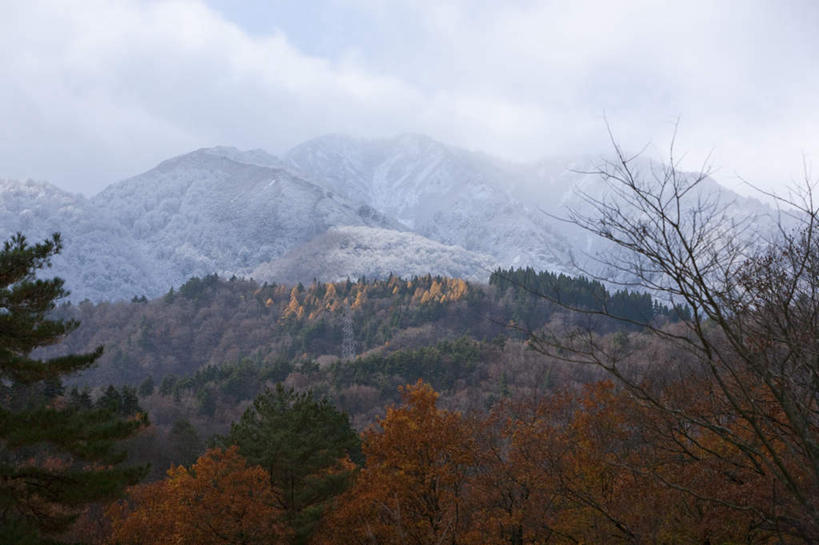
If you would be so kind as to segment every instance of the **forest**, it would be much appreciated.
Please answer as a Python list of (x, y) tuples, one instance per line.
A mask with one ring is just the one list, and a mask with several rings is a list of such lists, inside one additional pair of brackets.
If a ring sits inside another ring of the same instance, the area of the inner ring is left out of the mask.
[(526, 347), (526, 332), (556, 321), (593, 323), (596, 331), (627, 335), (639, 330), (608, 319), (582, 320), (547, 298), (533, 296), (530, 289), (558, 281), (570, 303), (597, 309), (608, 300), (632, 315), (646, 316), (657, 324), (676, 321), (676, 314), (644, 294), (621, 291), (611, 294), (598, 282), (543, 273), (513, 269), (495, 271), (488, 285), (471, 284), (459, 279), (436, 277), (315, 283), (309, 286), (261, 285), (249, 280), (220, 278), (215, 275), (190, 280), (155, 301), (134, 298), (131, 302), (67, 305), (58, 308), (56, 315), (82, 324), (58, 346), (40, 350), (39, 354), (52, 356), (91, 350), (102, 343), (107, 347), (95, 366), (65, 381), (69, 399), (97, 398), (110, 391), (130, 400), (135, 394), (150, 415), (160, 439), (178, 422), (191, 423), (202, 440), (225, 430), (264, 387), (281, 383), (328, 397), (349, 415), (357, 429), (363, 429), (399, 398), (398, 387), (422, 379), (466, 407), (489, 407), (495, 400), (533, 389), (551, 389), (590, 372), (549, 362)]
[(492, 544), (590, 543), (805, 544), (819, 541), (819, 265), (814, 228), (818, 212), (805, 192), (797, 227), (780, 230), (778, 238), (741, 246), (716, 207), (686, 225), (679, 203), (698, 180), (664, 177), (656, 194), (636, 182), (628, 168), (613, 169), (609, 178), (635, 193), (638, 216), (604, 200), (589, 199), (601, 221), (574, 217), (582, 227), (632, 251), (636, 259), (618, 262), (644, 289), (612, 288), (593, 276), (572, 277), (529, 269), (498, 269), (486, 285), (432, 275), (289, 286), (214, 275), (191, 279), (156, 300), (136, 296), (131, 302), (60, 304), (67, 292), (62, 280), (40, 275), (63, 246), (59, 235), (32, 244), (20, 233), (6, 242), (0, 254), (0, 520), (5, 538), (14, 543), (333, 544), (339, 543)]

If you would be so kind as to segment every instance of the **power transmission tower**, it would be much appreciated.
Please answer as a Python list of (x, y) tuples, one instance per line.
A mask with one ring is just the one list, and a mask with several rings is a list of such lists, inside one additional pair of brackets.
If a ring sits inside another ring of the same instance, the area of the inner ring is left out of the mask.
[(342, 343), (341, 356), (342, 360), (350, 361), (354, 359), (356, 355), (355, 350), (355, 344), (352, 314), (352, 312), (346, 308), (342, 316)]

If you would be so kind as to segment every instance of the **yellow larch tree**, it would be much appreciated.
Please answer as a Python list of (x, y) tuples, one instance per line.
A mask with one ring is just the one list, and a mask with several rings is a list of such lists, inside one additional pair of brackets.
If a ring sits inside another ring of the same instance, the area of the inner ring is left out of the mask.
[(282, 318), (289, 318), (294, 316), (299, 319), (303, 318), (304, 313), (304, 309), (300, 303), (298, 299), (298, 287), (293, 287), (290, 293), (290, 298), (289, 302), (287, 306), (283, 311)]

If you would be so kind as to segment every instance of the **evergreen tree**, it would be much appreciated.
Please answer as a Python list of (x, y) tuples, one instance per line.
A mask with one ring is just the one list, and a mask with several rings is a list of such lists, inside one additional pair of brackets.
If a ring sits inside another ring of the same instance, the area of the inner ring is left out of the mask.
[(122, 403), (122, 396), (115, 386), (109, 385), (105, 391), (95, 404), (98, 408), (106, 409), (111, 412), (117, 414), (121, 413)]
[(37, 271), (50, 265), (50, 259), (62, 249), (59, 234), (31, 246), (20, 233), (5, 242), (0, 253), (0, 534), (4, 543), (56, 543), (60, 534), (69, 527), (82, 507), (89, 503), (114, 498), (128, 485), (138, 482), (145, 472), (143, 467), (119, 468), (127, 453), (117, 447), (118, 441), (128, 437), (145, 424), (144, 417), (123, 420), (106, 408), (86, 407), (54, 397), (63, 390), (57, 386), (63, 376), (89, 367), (102, 353), (102, 346), (89, 353), (39, 359), (31, 354), (35, 349), (55, 344), (79, 325), (74, 321), (54, 319), (49, 315), (57, 300), (67, 295), (62, 278), (37, 279)]
[(128, 386), (123, 386), (121, 389), (121, 397), (120, 414), (123, 416), (132, 416), (144, 412), (140, 406), (137, 394), (135, 388)]
[(196, 429), (188, 420), (183, 418), (175, 422), (167, 437), (168, 449), (172, 457), (172, 463), (179, 465), (188, 466), (195, 462), (204, 449), (203, 444)]
[(140, 397), (148, 397), (154, 393), (155, 385), (152, 377), (148, 376), (139, 386), (138, 391)]
[(68, 401), (72, 407), (80, 409), (90, 409), (93, 405), (93, 403), (88, 389), (86, 388), (81, 391), (75, 386), (73, 386), (69, 394)]
[(360, 439), (350, 425), (347, 415), (339, 411), (325, 399), (317, 400), (309, 393), (297, 393), (278, 384), (275, 391), (269, 389), (259, 395), (237, 423), (233, 425), (226, 443), (239, 445), (240, 453), (252, 464), (258, 464), (269, 472), (274, 495), (293, 530), (295, 543), (306, 543), (329, 502), (333, 497), (346, 489), (351, 475), (349, 460), (361, 461)]

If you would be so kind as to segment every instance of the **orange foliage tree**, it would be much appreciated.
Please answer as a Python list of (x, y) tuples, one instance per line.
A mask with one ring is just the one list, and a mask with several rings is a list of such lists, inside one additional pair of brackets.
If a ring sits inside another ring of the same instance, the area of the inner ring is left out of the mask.
[[(497, 408), (483, 428), (481, 444), (484, 461), (474, 485), (475, 495), (481, 494), (479, 525), (487, 537), (485, 543), (767, 543), (779, 539), (775, 528), (766, 527), (764, 510), (773, 501), (770, 478), (743, 463), (742, 453), (716, 435), (693, 435), (673, 420), (662, 419), (607, 381), (587, 386), (581, 393)], [(695, 390), (675, 385), (675, 395), (688, 397), (689, 406), (696, 403)], [(693, 490), (706, 491), (706, 495), (691, 494)]]
[(287, 538), (286, 526), (281, 521), (281, 511), (276, 507), (267, 473), (261, 467), (248, 465), (238, 453), (237, 446), (226, 450), (212, 449), (203, 454), (189, 470), (182, 466), (172, 467), (163, 481), (132, 487), (129, 491), (129, 500), (115, 503), (107, 510), (113, 527), (111, 542), (123, 545), (133, 545), (149, 543), (183, 545), (242, 545), (284, 543)]
[[(673, 481), (668, 483), (673, 490), (687, 489), (692, 497), (734, 507), (740, 517), (750, 509), (763, 518), (760, 524), (786, 539), (819, 544), (819, 278), (819, 208), (815, 183), (807, 179), (782, 197), (766, 193), (782, 210), (774, 226), (763, 213), (743, 213), (712, 187), (708, 167), (695, 174), (679, 170), (672, 140), (668, 164), (647, 166), (612, 140), (614, 157), (596, 170), (602, 185), (592, 193), (581, 194), (582, 206), (568, 212), (568, 221), (618, 248), (594, 265), (676, 307), (680, 305), (689, 309), (677, 328), (640, 318), (628, 318), (607, 307), (597, 311), (575, 308), (580, 313), (601, 315), (639, 327), (678, 355), (663, 364), (672, 373), (701, 386), (701, 397), (715, 396), (715, 405), (679, 404), (675, 396), (623, 371), (634, 351), (624, 346), (616, 350), (579, 319), (571, 332), (546, 330), (531, 337), (533, 347), (556, 358), (601, 367), (628, 389), (632, 396), (675, 430), (667, 439), (678, 438), (678, 454), (687, 460), (710, 460), (727, 489), (762, 478), (770, 483), (772, 503), (748, 506), (745, 495), (727, 499), (709, 480), (683, 485)], [(544, 293), (544, 297), (560, 304), (560, 296)]]
[(364, 451), (368, 463), (360, 473), (352, 489), (338, 498), (336, 510), (328, 516), (317, 538), (318, 543), (346, 543), (413, 544), (462, 543), (468, 533), (469, 523), (466, 503), (468, 475), (475, 458), (473, 436), (463, 417), (458, 413), (437, 408), (438, 394), (428, 385), (419, 380), (415, 385), (402, 388), (403, 406), (388, 409), (385, 417), (379, 420), (379, 426), (364, 433)]
[[(579, 391), (523, 402), (499, 404), (487, 417), (469, 418), (436, 407), (438, 395), (421, 381), (402, 390), (404, 405), (389, 409), (377, 428), (364, 434), (364, 452), (368, 459), (351, 490), (341, 495), (324, 522), (315, 542), (328, 545), (339, 543), (501, 545), (595, 543), (627, 544), (658, 543), (802, 543), (766, 524), (765, 510), (778, 501), (770, 477), (745, 463), (743, 454), (717, 434), (694, 433), (673, 419), (662, 418), (608, 381), (592, 384)], [(719, 401), (713, 397), (701, 399), (695, 384), (670, 386), (668, 395), (676, 395), (678, 403), (702, 410), (719, 410)]]

